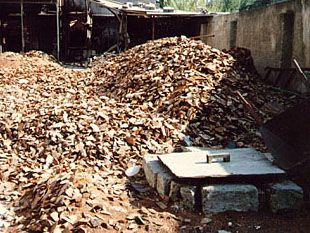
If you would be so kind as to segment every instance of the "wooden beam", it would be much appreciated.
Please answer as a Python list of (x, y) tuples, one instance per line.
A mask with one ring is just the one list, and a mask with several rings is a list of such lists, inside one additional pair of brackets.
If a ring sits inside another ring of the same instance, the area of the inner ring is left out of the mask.
[(4, 52), (3, 51), (3, 22), (1, 18), (0, 19), (0, 53)]
[(127, 50), (129, 45), (128, 30), (128, 23), (127, 19), (128, 21), (127, 15), (124, 15), (123, 22), (123, 32), (124, 46), (124, 50)]
[(86, 15), (87, 31), (86, 43), (87, 49), (87, 57), (88, 59), (91, 55), (91, 45), (92, 29), (92, 18), (90, 14), (90, 8), (89, 1), (87, 0), (85, 1), (86, 11)]
[(201, 35), (188, 38), (190, 39), (197, 39), (206, 38), (215, 37), (215, 35), (211, 34), (213, 35)]
[(61, 0), (57, 0), (56, 7), (56, 22), (57, 38), (57, 58), (59, 61), (60, 57), (60, 5), (59, 1)]
[(24, 7), (23, 0), (21, 0), (20, 3), (21, 19), (21, 32), (22, 48), (22, 53), (26, 52), (25, 51), (25, 44), (24, 29)]
[(155, 17), (152, 17), (152, 40), (156, 39), (155, 38)]
[(264, 125), (263, 124), (263, 120), (262, 119), (254, 109), (250, 103), (245, 99), (239, 91), (236, 92), (237, 94), (243, 102), (245, 107), (257, 123), (260, 126)]
[(310, 93), (310, 82), (308, 78), (302, 70), (298, 63), (296, 59), (293, 60), (298, 72), (299, 72), (300, 76), (301, 76), (304, 83), (306, 87), (308, 93), (309, 91)]

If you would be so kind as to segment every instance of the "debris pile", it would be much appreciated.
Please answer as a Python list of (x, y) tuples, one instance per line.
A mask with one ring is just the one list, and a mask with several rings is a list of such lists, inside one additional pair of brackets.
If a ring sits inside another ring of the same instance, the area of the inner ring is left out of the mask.
[(223, 50), (223, 52), (227, 53), (233, 56), (236, 60), (235, 67), (238, 67), (238, 69), (243, 70), (246, 72), (253, 73), (251, 74), (259, 75), (254, 64), (254, 61), (251, 55), (251, 51), (249, 49), (238, 47), (236, 47), (229, 50)]
[(250, 65), (244, 61), (252, 60), (247, 49), (236, 49), (231, 51), (240, 62), (236, 61), (231, 55), (224, 53), (201, 42), (188, 39), (184, 37), (178, 38), (166, 38), (141, 45), (129, 50), (117, 57), (113, 56), (100, 66), (96, 68), (98, 77), (95, 83), (98, 95), (112, 98), (121, 103), (127, 103), (146, 106), (149, 112), (162, 114), (181, 123), (184, 129), (183, 133), (191, 136), (194, 145), (204, 146), (208, 147), (213, 146), (225, 147), (229, 142), (235, 142), (239, 146), (253, 146), (259, 149), (263, 146), (259, 137), (255, 133), (257, 125), (254, 119), (245, 113), (242, 102), (234, 92), (238, 90), (259, 109), (265, 102), (278, 102), (282, 95), (271, 91), (257, 79), (256, 75), (243, 68), (243, 65)]
[(117, 57), (112, 58), (101, 67), (101, 74), (102, 80), (99, 80), (99, 93), (114, 99), (119, 102), (139, 105), (146, 104), (151, 112), (157, 112), (169, 117), (178, 119), (181, 123), (185, 123), (194, 118), (198, 110), (208, 103), (211, 92), (226, 74), (233, 62), (233, 58), (229, 55), (223, 53), (218, 50), (205, 45), (201, 42), (190, 40), (184, 37), (178, 38), (168, 38), (151, 42), (141, 45), (129, 50)]
[[(65, 229), (76, 230), (83, 228), (114, 229), (114, 230), (127, 229), (129, 220), (124, 223), (125, 216), (138, 212), (130, 207), (127, 187), (125, 183), (124, 168), (141, 162), (140, 157), (147, 153), (159, 153), (170, 152), (179, 139), (183, 126), (177, 121), (161, 114), (151, 113), (143, 106), (119, 103), (112, 99), (99, 97), (96, 93), (96, 87), (92, 85), (95, 75), (90, 69), (83, 72), (66, 69), (51, 61), (39, 62), (41, 54), (30, 53), (22, 56), (11, 54), (10, 58), (19, 63), (18, 67), (4, 69), (0, 71), (1, 80), (0, 85), (0, 130), (1, 180), (15, 186), (13, 191), (5, 191), (4, 195), (10, 196), (16, 201), (14, 209), (17, 214), (14, 224), (18, 225), (18, 231), (25, 229), (36, 231), (60, 232)], [(96, 207), (96, 202), (107, 203), (107, 209), (101, 206)], [(152, 225), (148, 220), (142, 221)], [(86, 202), (88, 195), (91, 199)], [(85, 177), (80, 179), (76, 177)]]
[[(45, 55), (36, 52), (20, 55), (9, 54), (17, 65), (0, 70), (0, 132), (1, 180), (13, 184), (16, 190), (9, 193), (15, 201), (15, 211), (17, 215), (14, 220), (19, 230), (58, 232), (73, 230), (80, 232), (86, 232), (88, 228), (107, 229), (120, 231), (125, 229), (141, 231), (154, 225), (154, 231), (160, 228), (158, 219), (152, 220), (146, 216), (159, 214), (131, 207), (129, 202), (135, 202), (131, 192), (125, 184), (124, 170), (129, 166), (141, 164), (141, 157), (147, 153), (165, 153), (170, 152), (189, 135), (195, 145), (214, 146), (223, 146), (230, 141), (235, 141), (240, 146), (254, 145), (262, 141), (252, 132), (257, 128), (253, 119), (244, 113), (242, 104), (233, 91), (238, 90), (258, 108), (266, 102), (274, 101), (278, 102), (282, 95), (269, 91), (249, 74), (234, 68), (234, 60), (230, 55), (199, 42), (180, 37), (161, 39), (138, 46), (116, 57), (111, 57), (99, 66), (83, 71), (75, 71), (63, 68)], [(166, 216), (161, 219), (167, 225), (175, 220)], [(135, 221), (138, 225), (131, 225)]]

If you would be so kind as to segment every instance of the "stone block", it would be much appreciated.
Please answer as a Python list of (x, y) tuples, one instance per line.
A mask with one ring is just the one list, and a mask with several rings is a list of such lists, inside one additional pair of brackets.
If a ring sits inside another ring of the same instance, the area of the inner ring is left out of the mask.
[(185, 186), (180, 188), (180, 192), (182, 199), (182, 206), (186, 209), (188, 209), (193, 211), (195, 210), (196, 200), (195, 202), (196, 190), (196, 186)]
[(173, 180), (172, 179), (170, 186), (169, 199), (173, 201), (177, 201), (179, 200), (181, 196), (180, 195), (180, 189), (182, 186), (182, 184), (177, 182)]
[(202, 206), (202, 211), (206, 214), (211, 213), (224, 212), (229, 210), (236, 211), (258, 211), (259, 204), (258, 197), (258, 192), (257, 188), (253, 185), (243, 184), (217, 184), (213, 185), (209, 185), (203, 186), (201, 190)]
[(160, 171), (157, 175), (157, 181), (156, 188), (158, 193), (163, 199), (167, 196), (169, 195), (171, 182), (173, 179), (173, 175), (168, 171)]
[(143, 159), (143, 167), (146, 179), (151, 187), (156, 188), (157, 180), (157, 174), (160, 172), (166, 172), (167, 170), (167, 168), (158, 160), (157, 155), (145, 155)]
[(303, 189), (299, 186), (293, 182), (288, 180), (285, 180), (285, 181), (277, 183), (268, 184), (267, 186), (266, 193), (268, 205), (271, 211), (275, 213), (279, 211), (279, 210), (290, 209), (301, 209), (304, 203), (303, 196)]

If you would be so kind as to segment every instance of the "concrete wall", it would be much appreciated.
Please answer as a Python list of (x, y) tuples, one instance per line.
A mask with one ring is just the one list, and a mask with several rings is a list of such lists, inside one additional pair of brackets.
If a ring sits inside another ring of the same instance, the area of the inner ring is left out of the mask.
[(308, 66), (310, 66), (310, 1), (308, 0), (302, 0), (302, 23), (303, 27), (302, 40), (304, 48), (305, 53), (304, 54), (304, 64)]
[[(310, 0), (296, 0), (294, 1), (288, 1), (275, 4), (268, 7), (263, 7), (242, 12), (215, 16), (206, 24), (202, 26), (201, 34), (215, 34), (215, 38), (209, 38), (205, 39), (205, 43), (220, 49), (228, 49), (231, 47), (244, 47), (250, 49), (259, 74), (264, 75), (264, 69), (266, 66), (275, 67), (294, 67), (292, 60), (296, 58), (302, 67), (310, 67)], [(298, 89), (302, 92), (303, 86), (297, 81), (294, 85), (293, 89)], [(236, 28), (236, 33), (234, 33), (234, 25)]]

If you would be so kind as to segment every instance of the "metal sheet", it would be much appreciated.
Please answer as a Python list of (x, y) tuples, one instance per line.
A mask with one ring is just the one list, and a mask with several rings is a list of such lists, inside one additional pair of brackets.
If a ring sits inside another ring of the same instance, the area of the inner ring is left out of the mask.
[(310, 159), (310, 126), (309, 122), (310, 116), (310, 101), (309, 99), (287, 110), (266, 123), (261, 127), (261, 132), (264, 140), (266, 144), (277, 161), (279, 165), (284, 169), (289, 170), (304, 164), (305, 163), (309, 163)]
[[(261, 153), (251, 148), (243, 148), (241, 149), (208, 150), (205, 151), (193, 152), (175, 153), (159, 155), (158, 157), (161, 162), (166, 165), (175, 176), (182, 179), (205, 178), (231, 177), (242, 176), (285, 176), (286, 172), (277, 167), (272, 165), (270, 161)], [(217, 152), (221, 153), (226, 152), (230, 152), (230, 162), (223, 162), (221, 159), (210, 164), (207, 163), (206, 156), (208, 151), (212, 153)]]
[(195, 17), (199, 16), (201, 17), (210, 16), (209, 14), (205, 14), (200, 12), (189, 12), (183, 11), (165, 12), (161, 9), (152, 10), (148, 10), (144, 8), (138, 7), (123, 8), (124, 3), (116, 1), (110, 0), (91, 0), (94, 2), (101, 5), (103, 7), (115, 10), (116, 11), (125, 13), (129, 15), (133, 15), (140, 16), (138, 15), (145, 16), (150, 16), (148, 17), (155, 16), (159, 17), (164, 16), (172, 16), (191, 17)]

